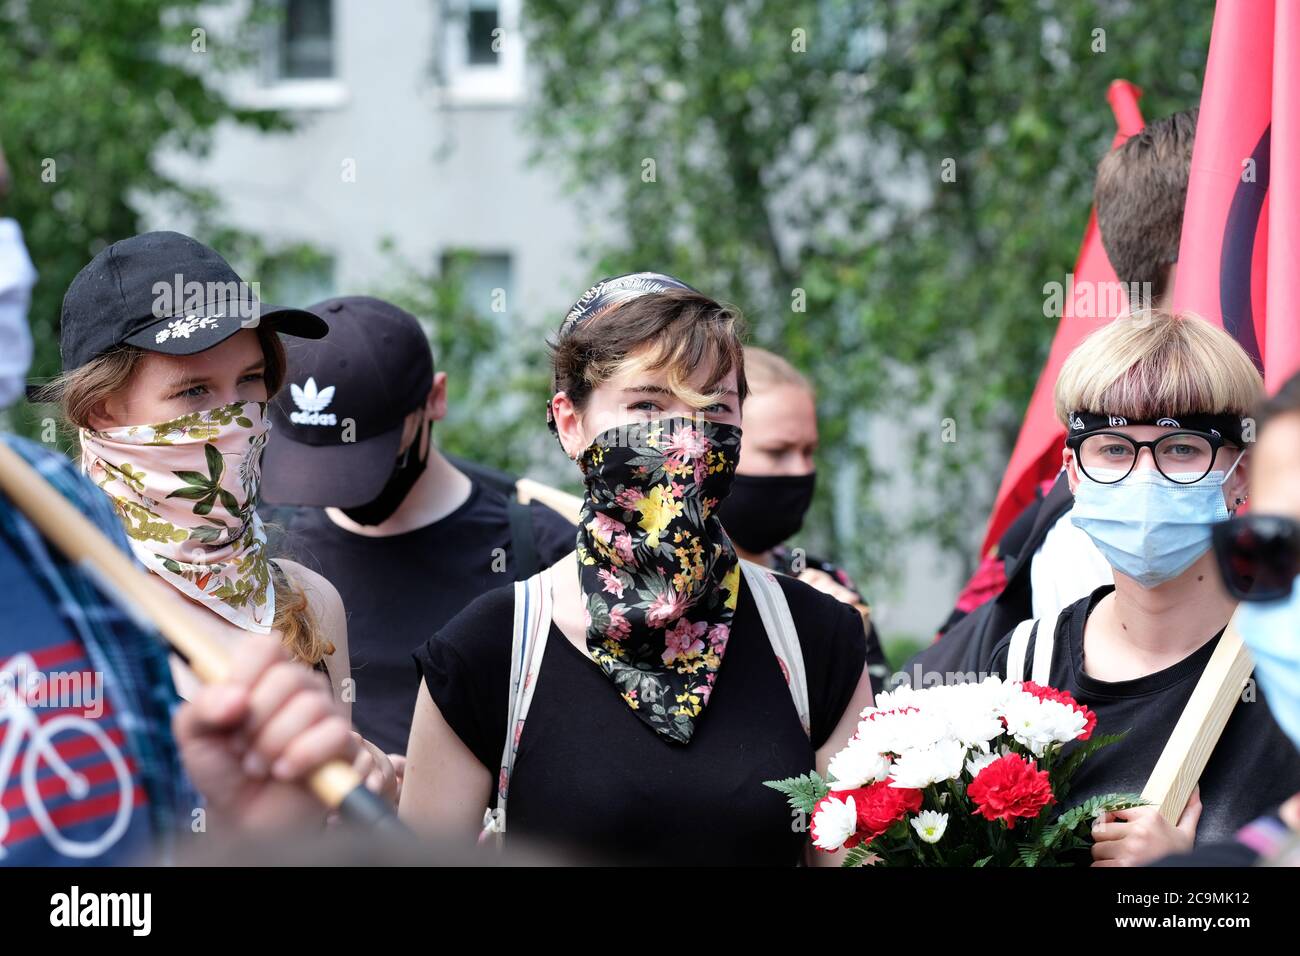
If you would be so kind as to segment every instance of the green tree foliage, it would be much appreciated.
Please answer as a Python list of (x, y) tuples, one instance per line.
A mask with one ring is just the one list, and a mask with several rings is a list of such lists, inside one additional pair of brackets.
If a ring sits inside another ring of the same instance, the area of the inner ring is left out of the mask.
[[(219, 35), (202, 27), (218, 4), (179, 0), (0, 0), (0, 136), (13, 176), (12, 194), (0, 204), (0, 214), (18, 219), (39, 277), (29, 314), (36, 351), (31, 377), (42, 381), (59, 373), (58, 324), (62, 297), (74, 275), (106, 244), (142, 230), (137, 200), (145, 196), (205, 224), (216, 215), (216, 200), (208, 192), (172, 177), (158, 167), (156, 158), (165, 148), (203, 155), (218, 124), (226, 119), (268, 131), (287, 125), (276, 113), (238, 109), (204, 78), (237, 66), (261, 46), (253, 32), (263, 28), (272, 11), (259, 0), (248, 7), (248, 14)], [(20, 408), (19, 426), (33, 431), (32, 408)], [(200, 77), (201, 57), (213, 61), (217, 69)]]
[[(1144, 114), (1153, 118), (1197, 104), (1213, 5), (1159, 0), (671, 0), (642, 5), (614, 0), (527, 0), (524, 18), (540, 94), (531, 118), (545, 158), (563, 161), (573, 190), (609, 221), (608, 238), (593, 249), (593, 275), (648, 268), (670, 271), (745, 310), (756, 342), (776, 350), (810, 373), (819, 388), (825, 485), (836, 488), (835, 523), (825, 494), (814, 526), (823, 544), (857, 573), (888, 570), (892, 542), (909, 527), (969, 555), (1056, 325), (1044, 312), (1044, 286), (1071, 270), (1087, 220), (1095, 166), (1115, 131), (1105, 94), (1111, 80), (1125, 77), (1145, 89)], [(873, 417), (918, 408), (911, 456), (922, 480), (948, 504), (920, 516), (900, 515), (871, 491), (880, 454), (868, 438)], [(941, 440), (943, 418), (953, 419), (956, 441)]]

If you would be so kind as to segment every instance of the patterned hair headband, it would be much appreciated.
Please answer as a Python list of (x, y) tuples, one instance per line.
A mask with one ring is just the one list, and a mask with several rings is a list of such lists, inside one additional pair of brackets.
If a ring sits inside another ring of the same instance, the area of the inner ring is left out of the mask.
[(1244, 429), (1244, 421), (1240, 415), (1207, 413), (1182, 413), (1143, 418), (1137, 418), (1100, 413), (1073, 411), (1068, 414), (1069, 433), (1073, 435), (1131, 425), (1149, 425), (1182, 429), (1217, 435), (1222, 438), (1240, 446)]
[(658, 272), (638, 272), (604, 279), (589, 288), (570, 309), (560, 328), (558, 339), (565, 339), (579, 324), (607, 313), (615, 307), (646, 295), (661, 293), (673, 289), (697, 291), (678, 279)]
[[(617, 306), (644, 296), (656, 294), (675, 289), (694, 292), (698, 291), (676, 278), (657, 272), (637, 272), (601, 280), (584, 292), (567, 313), (557, 336), (557, 341), (561, 341), (570, 335), (578, 325), (605, 314)], [(546, 412), (547, 423), (552, 432), (558, 434), (551, 404), (548, 398)]]

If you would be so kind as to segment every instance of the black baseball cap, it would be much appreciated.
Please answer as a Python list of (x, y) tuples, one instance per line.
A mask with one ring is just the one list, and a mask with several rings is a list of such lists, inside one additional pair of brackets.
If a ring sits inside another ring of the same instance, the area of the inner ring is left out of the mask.
[(321, 338), (329, 325), (309, 311), (262, 304), (255, 292), (216, 251), (178, 232), (158, 231), (134, 236), (109, 245), (78, 273), (65, 294), (61, 313), (60, 348), (63, 371), (75, 369), (123, 344), (171, 355), (190, 355), (212, 348), (242, 329), (266, 322), (278, 332), (300, 337)]
[(333, 298), (307, 308), (328, 323), (329, 333), (319, 340), (286, 342), (287, 385), (271, 400), (269, 414), (274, 429), (263, 456), (261, 497), (268, 504), (350, 508), (367, 503), (378, 495), (394, 468), (406, 417), (425, 403), (434, 383), (433, 354), (424, 330), (414, 316), (391, 303), (362, 295)]

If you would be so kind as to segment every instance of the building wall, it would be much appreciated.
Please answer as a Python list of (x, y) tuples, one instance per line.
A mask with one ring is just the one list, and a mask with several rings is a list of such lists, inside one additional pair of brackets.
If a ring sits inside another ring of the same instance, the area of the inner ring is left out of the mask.
[[(168, 168), (214, 189), (221, 200), (223, 218), (275, 245), (308, 241), (333, 257), (333, 287), (316, 289), (313, 297), (381, 290), (396, 280), (400, 268), (382, 244), (390, 239), (399, 256), (427, 273), (435, 269), (443, 253), (460, 248), (511, 257), (509, 319), (540, 328), (556, 319), (592, 277), (582, 247), (591, 240), (554, 167), (529, 164), (532, 142), (522, 127), (527, 86), (526, 67), (516, 75), (515, 91), (460, 92), (447, 79), (456, 73), (440, 9), (452, 0), (333, 0), (335, 80), (271, 83), (257, 71), (224, 84), (244, 105), (283, 108), (300, 124), (292, 133), (263, 134), (232, 125), (220, 131), (211, 155), (203, 159), (173, 154), (160, 158)], [(882, 634), (928, 635), (943, 621), (960, 584), (956, 562), (925, 541), (900, 542), (893, 587), (861, 582), (875, 603)], [(877, 423), (872, 437), (882, 437), (877, 462), (890, 487), (886, 498), (902, 513), (920, 504), (903, 451), (909, 443), (889, 434), (889, 423)], [(515, 67), (526, 58), (517, 47), (509, 53)], [(223, 13), (212, 19), (212, 36), (220, 34)], [(833, 494), (834, 482), (827, 481), (822, 494)], [(158, 214), (157, 224), (175, 225)]]
[(333, 0), (336, 81), (269, 84), (252, 74), (229, 85), (238, 102), (284, 108), (300, 126), (291, 133), (262, 134), (233, 124), (219, 132), (211, 155), (202, 161), (179, 155), (164, 156), (163, 163), (217, 190), (228, 222), (249, 229), (273, 244), (307, 241), (333, 256), (335, 292), (381, 289), (397, 275), (397, 265), (382, 246), (389, 239), (402, 257), (427, 272), (453, 247), (512, 257), (511, 312), (531, 321), (547, 320), (567, 307), (589, 276), (580, 252), (581, 226), (572, 202), (563, 197), (558, 171), (529, 164), (530, 144), (522, 129), (523, 98), (461, 100), (437, 80), (445, 39), (439, 27), (438, 3), (428, 0)]

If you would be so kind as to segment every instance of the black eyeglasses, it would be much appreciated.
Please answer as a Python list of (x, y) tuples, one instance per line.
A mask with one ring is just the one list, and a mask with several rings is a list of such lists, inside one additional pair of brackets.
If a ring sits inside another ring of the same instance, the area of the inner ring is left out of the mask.
[(1066, 445), (1074, 451), (1079, 468), (1090, 480), (1103, 484), (1116, 484), (1131, 473), (1143, 448), (1149, 449), (1156, 467), (1164, 477), (1177, 484), (1193, 484), (1203, 479), (1213, 468), (1218, 451), (1227, 444), (1221, 435), (1190, 431), (1174, 431), (1150, 441), (1139, 441), (1124, 433), (1105, 431), (1067, 437)]
[(1300, 522), (1287, 516), (1270, 514), (1248, 514), (1215, 524), (1212, 528), (1213, 547), (1225, 588), (1232, 597), (1244, 601), (1270, 601), (1285, 598), (1291, 593), (1293, 583), (1300, 571)]

